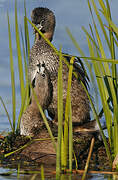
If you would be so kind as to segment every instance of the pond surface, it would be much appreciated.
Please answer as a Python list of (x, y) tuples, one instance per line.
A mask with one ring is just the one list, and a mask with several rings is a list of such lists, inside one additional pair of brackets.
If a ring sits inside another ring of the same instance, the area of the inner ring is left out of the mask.
[[(77, 51), (66, 32), (65, 28), (67, 27), (69, 28), (86, 55), (89, 56), (86, 39), (85, 35), (81, 28), (83, 25), (87, 30), (89, 27), (89, 23), (91, 23), (91, 19), (87, 4), (87, 1), (79, 0), (61, 0), (57, 1), (53, 0), (45, 1), (47, 0), (26, 0), (27, 15), (30, 20), (30, 15), (33, 8), (41, 6), (46, 7), (54, 11), (56, 18), (56, 27), (55, 34), (53, 39), (53, 43), (58, 50), (61, 44), (63, 48), (63, 52), (66, 52), (70, 54), (79, 55), (78, 51)], [(17, 58), (16, 46), (15, 37), (15, 27), (14, 22), (15, 14), (14, 10), (15, 0), (10, 1), (6, 0), (0, 0), (0, 22), (1, 26), (0, 31), (0, 96), (2, 97), (12, 120), (12, 110), (11, 87), (10, 69), (9, 58), (9, 42), (8, 37), (7, 14), (8, 10), (10, 20), (12, 37), (12, 42), (14, 61), (15, 72), (16, 92), (17, 97), (16, 101), (17, 108), (16, 106), (17, 117), (19, 112), (20, 106), (20, 91), (18, 75)], [(10, 131), (10, 126), (4, 110), (0, 104), (0, 132), (6, 131)], [(24, 13), (24, 0), (17, 0), (18, 14), (18, 19), (20, 27), (23, 29)], [(115, 1), (110, 1), (110, 5), (112, 12), (112, 16), (114, 21), (118, 26), (118, 12), (117, 14), (118, 0), (113, 0)], [(34, 39), (33, 32), (31, 27), (29, 24), (30, 40), (30, 45), (32, 46)], [(0, 179), (16, 179), (17, 174), (13, 174), (12, 177), (0, 177)], [(94, 176), (89, 179), (108, 179), (101, 175), (99, 176)], [(0, 172), (5, 169), (0, 168)], [(91, 88), (91, 92), (94, 90)], [(99, 107), (100, 109), (100, 104)]]
[[(29, 174), (20, 174), (18, 175), (16, 170), (14, 169), (10, 170), (13, 171), (15, 171), (10, 175), (5, 176), (0, 176), (0, 180), (6, 180), (11, 179), (16, 180), (14, 179), (19, 179), (23, 180), (23, 179), (27, 180), (32, 179), (30, 180), (35, 180), (33, 179), (37, 180), (41, 179), (40, 170), (39, 173)], [(87, 177), (88, 180), (112, 180), (113, 178), (113, 176), (109, 175), (97, 174), (88, 174)], [(82, 176), (79, 174), (62, 174), (59, 179), (62, 180), (81, 180)], [(50, 173), (46, 173), (46, 170), (44, 171), (45, 175), (45, 180), (56, 180), (56, 179), (55, 175)], [(0, 173), (5, 173), (9, 172), (9, 169), (6, 169), (0, 168)], [(117, 178), (117, 176), (114, 176), (114, 178), (116, 180)]]

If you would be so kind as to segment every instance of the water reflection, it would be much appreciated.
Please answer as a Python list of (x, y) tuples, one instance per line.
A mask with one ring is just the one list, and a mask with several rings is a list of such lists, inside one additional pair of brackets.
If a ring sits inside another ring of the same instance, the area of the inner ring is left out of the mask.
[[(17, 170), (13, 169), (11, 170), (7, 168), (1, 168), (0, 166), (0, 180), (15, 179), (13, 180), (19, 179), (23, 180), (23, 179), (27, 180), (31, 179), (33, 180), (37, 180), (41, 179), (41, 174), (40, 169), (37, 173), (33, 172), (35, 173), (31, 172), (33, 173), (26, 171), (27, 172), (23, 173), (23, 169), (20, 169), (20, 173), (18, 174)], [(96, 174), (87, 174), (87, 179), (90, 180), (112, 180), (112, 179), (116, 180), (118, 177), (117, 175), (112, 175)], [(59, 178), (61, 180), (81, 180), (82, 178), (82, 174), (61, 174)], [(49, 172), (48, 173), (46, 169), (44, 169), (44, 174), (45, 180), (57, 180), (56, 177), (57, 176), (53, 173)]]

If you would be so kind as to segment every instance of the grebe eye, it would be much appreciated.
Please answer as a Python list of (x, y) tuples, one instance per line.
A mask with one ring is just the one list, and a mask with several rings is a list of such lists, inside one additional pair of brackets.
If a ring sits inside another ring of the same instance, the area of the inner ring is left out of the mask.
[(45, 21), (44, 18), (43, 20), (41, 20), (40, 24), (42, 27)]

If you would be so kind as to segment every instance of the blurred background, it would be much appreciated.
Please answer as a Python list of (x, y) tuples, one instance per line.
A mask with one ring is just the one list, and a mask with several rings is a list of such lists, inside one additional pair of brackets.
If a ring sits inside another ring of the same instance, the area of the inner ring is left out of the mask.
[[(30, 15), (33, 8), (41, 6), (46, 7), (52, 10), (56, 17), (56, 27), (54, 37), (52, 42), (58, 50), (61, 44), (62, 46), (63, 52), (79, 56), (78, 52), (74, 46), (64, 28), (68, 27), (75, 38), (84, 52), (86, 56), (89, 56), (88, 48), (85, 35), (81, 27), (84, 26), (88, 31), (89, 25), (92, 21), (88, 7), (87, 0), (61, 0), (57, 1), (53, 0), (26, 0), (27, 15), (30, 20)], [(16, 92), (17, 100), (16, 98), (17, 108), (17, 113), (19, 112), (20, 104), (20, 91), (18, 73), (17, 60), (17, 56), (15, 36), (15, 0), (10, 1), (6, 0), (0, 0), (0, 95), (3, 99), (6, 105), (6, 106), (11, 118), (12, 116), (12, 108), (11, 79), (10, 74), (9, 51), (9, 46), (8, 31), (7, 10), (9, 14), (11, 29), (12, 37), (12, 43), (15, 72)], [(17, 0), (17, 4), (18, 16), (19, 27), (24, 31), (24, 0)], [(3, 108), (0, 103), (0, 131), (8, 131), (10, 127), (7, 117)], [(110, 0), (110, 5), (112, 14), (112, 18), (116, 25), (118, 25), (118, 16), (117, 12), (118, 2), (117, 0)], [(34, 37), (32, 28), (29, 23), (30, 46), (31, 47), (34, 41)], [(92, 95), (93, 88), (91, 88), (90, 90)], [(106, 22), (104, 19), (104, 24)], [(109, 53), (108, 56), (109, 58)]]

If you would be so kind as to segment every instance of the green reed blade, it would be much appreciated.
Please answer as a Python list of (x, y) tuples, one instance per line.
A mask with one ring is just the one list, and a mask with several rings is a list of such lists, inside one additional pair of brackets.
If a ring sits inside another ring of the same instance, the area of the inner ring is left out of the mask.
[(35, 99), (40, 112), (46, 127), (48, 131), (50, 136), (55, 149), (55, 153), (57, 149), (56, 146), (55, 140), (50, 127), (47, 120), (45, 115), (40, 104), (39, 103), (38, 99), (35, 93), (33, 88), (32, 87), (31, 85), (32, 92)]
[[(102, 58), (106, 58), (106, 57), (103, 46), (101, 41), (100, 36), (98, 32), (97, 27), (95, 23), (94, 18), (93, 19), (94, 29), (95, 29), (97, 41), (98, 43), (98, 45), (100, 52)], [(102, 66), (102, 62), (100, 65), (103, 75), (105, 74), (105, 70), (107, 71), (106, 74), (108, 72), (109, 77), (110, 76), (110, 72), (109, 67), (107, 63), (104, 63), (105, 68), (104, 70), (103, 64)], [(96, 7), (94, 1), (95, 0), (91, 0), (94, 8), (95, 13), (98, 14), (97, 8), (94, 7)]]
[(62, 125), (63, 117), (63, 87), (62, 72), (62, 58), (61, 47), (60, 49), (60, 53), (59, 57), (60, 61), (59, 62), (58, 77), (58, 141), (57, 146), (56, 161), (56, 174), (58, 174), (59, 175), (61, 171), (61, 158), (63, 159), (65, 157), (61, 157), (61, 152), (61, 148), (63, 149), (65, 148), (63, 146), (61, 147), (62, 140), (62, 133), (63, 123)]
[[(101, 69), (104, 77), (105, 76), (106, 76), (108, 80), (108, 82), (112, 90), (111, 92), (112, 92), (113, 103), (114, 105), (118, 102), (117, 101), (115, 90), (113, 83), (113, 80), (110, 78), (108, 78), (112, 76), (111, 75), (110, 69), (108, 63), (104, 63), (104, 68), (102, 64), (100, 64)], [(95, 30), (98, 43), (100, 50), (101, 56), (104, 58), (106, 58), (102, 43), (100, 38), (95, 22), (94, 25)], [(108, 117), (108, 113), (106, 111), (106, 115), (105, 118), (106, 116), (106, 121), (108, 129), (109, 138), (110, 140), (110, 145), (112, 141), (112, 125), (111, 127), (112, 122), (111, 122), (112, 120)], [(94, 4), (94, 0), (91, 0), (94, 7), (95, 2)], [(95, 11), (96, 13), (96, 9), (94, 9)], [(106, 100), (104, 101), (107, 101), (107, 97)], [(109, 88), (107, 87), (106, 87), (107, 89)], [(103, 109), (106, 110), (106, 109), (107, 108)], [(104, 103), (103, 101), (102, 103)]]
[(73, 134), (72, 121), (72, 113), (71, 100), (71, 96), (69, 99), (69, 104), (70, 108), (69, 112), (70, 110), (69, 123), (69, 169), (72, 173), (72, 165), (73, 151)]
[(15, 25), (16, 39), (17, 51), (18, 63), (19, 75), (20, 83), (21, 97), (21, 101), (22, 103), (24, 92), (24, 77), (23, 72), (22, 57), (20, 43), (20, 39), (18, 25), (17, 10), (17, 0), (15, 0)]
[(72, 173), (72, 164), (73, 150), (73, 136), (72, 121), (72, 114), (71, 99), (71, 87), (72, 77), (73, 69), (74, 57), (72, 57), (70, 61), (69, 73), (68, 80), (68, 86), (67, 91), (69, 100), (68, 98), (69, 113), (68, 115), (69, 117), (69, 169)]
[(113, 133), (114, 138), (113, 136), (114, 142), (114, 151), (115, 157), (118, 153), (118, 105), (114, 107), (114, 114), (113, 118), (114, 126), (114, 135)]
[[(111, 115), (109, 116), (110, 124), (109, 121), (107, 121), (108, 123), (107, 122), (108, 126), (106, 126), (110, 128), (108, 128), (109, 130), (109, 134), (111, 137), (111, 132), (110, 134), (111, 130), (111, 126), (112, 122), (111, 123), (112, 117)], [(101, 90), (105, 90), (104, 89), (103, 87), (104, 83), (101, 87)], [(108, 117), (107, 111), (106, 108), (105, 108), (107, 117)], [(95, 60), (96, 58), (97, 57), (93, 58), (94, 57), (90, 58)], [(96, 67), (96, 70), (98, 70), (98, 67)], [(103, 97), (102, 94), (103, 93), (100, 93), (101, 95)], [(112, 60), (111, 60), (112, 63), (114, 61)], [(105, 100), (101, 101), (104, 102), (104, 101)], [(108, 110), (110, 109), (108, 108), (107, 108)], [(100, 74), (99, 77), (101, 76)], [(103, 106), (105, 107), (106, 107), (107, 106)], [(94, 42), (93, 44), (95, 44)], [(99, 91), (101, 92), (103, 91)], [(112, 139), (112, 137), (110, 138)], [(89, 37), (90, 37), (90, 36), (89, 35)], [(93, 41), (92, 40), (92, 42), (93, 42)], [(102, 57), (102, 59), (103, 59), (103, 58)], [(105, 59), (105, 61), (106, 61), (106, 60)], [(98, 76), (98, 75), (97, 74), (97, 76)], [(99, 80), (98, 81), (99, 83)], [(99, 85), (99, 87), (100, 87), (100, 86)], [(108, 87), (107, 88), (108, 90)], [(111, 141), (112, 141), (113, 140), (111, 140)], [(110, 61), (109, 61), (109, 62), (110, 62)], [(102, 98), (102, 99), (103, 99), (103, 98)]]
[(30, 141), (24, 145), (17, 149), (11, 152), (4, 154), (4, 156), (5, 158), (15, 153), (20, 151), (21, 150), (25, 149), (27, 147), (31, 144), (32, 144), (33, 140)]
[[(114, 40), (113, 33), (110, 29), (112, 28), (109, 26), (109, 32), (111, 47), (110, 51), (111, 53), (111, 58), (114, 59), (115, 59), (115, 51)], [(113, 65), (112, 63), (112, 72), (113, 82), (115, 86), (116, 93), (117, 95), (117, 81), (116, 76), (117, 78), (117, 72), (116, 65)], [(111, 16), (110, 7), (108, 0), (106, 0), (107, 7), (108, 13), (108, 17), (112, 20)]]
[[(29, 61), (30, 49), (30, 42), (29, 35), (28, 24), (26, 18), (24, 18), (24, 22), (25, 36), (26, 50), (27, 56)], [(27, 17), (26, 8), (26, 4), (25, 0), (24, 1), (24, 7), (25, 13), (25, 17)]]
[(76, 171), (78, 168), (78, 164), (76, 155), (73, 149), (73, 154), (75, 163), (76, 169), (75, 167)]
[(43, 39), (51, 46), (49, 47), (53, 47), (52, 48), (58, 56), (59, 54), (58, 50), (54, 47), (54, 46), (44, 35), (31, 21), (26, 17), (25, 17), (28, 22), (32, 25), (41, 36), (42, 38), (43, 36)]
[[(99, 48), (100, 48), (100, 50), (102, 57), (106, 58), (105, 53), (104, 53), (103, 47), (102, 47), (102, 44), (100, 39), (100, 37), (99, 35), (95, 23), (94, 23), (94, 26), (96, 31), (96, 36), (97, 36), (98, 44), (99, 44)], [(115, 58), (115, 51), (114, 51), (114, 42), (113, 42), (113, 37), (112, 37), (112, 34), (110, 33), (110, 39), (111, 41), (110, 40), (111, 44), (110, 44), (110, 51), (111, 51), (111, 54), (113, 59)], [(106, 70), (106, 74), (108, 74), (109, 77), (112, 74), (110, 73), (110, 68), (109, 68), (109, 65), (107, 63), (104, 63), (105, 69)], [(109, 84), (110, 83), (110, 86), (112, 87), (112, 90), (113, 90), (113, 94), (115, 98), (115, 92), (114, 91), (115, 89), (114, 89), (114, 86), (113, 83), (111, 79), (108, 79)], [(91, 0), (96, 14), (98, 16), (98, 19), (99, 19), (99, 14), (97, 10), (97, 8), (94, 2), (94, 0)], [(112, 76), (114, 78), (116, 77), (116, 70), (115, 69), (116, 69), (116, 66), (112, 65), (113, 69), (112, 69), (112, 72), (115, 72), (115, 74), (113, 73), (112, 75), (114, 74), (114, 76)], [(109, 12), (109, 14), (110, 14), (110, 10), (108, 5), (108, 12)], [(108, 15), (111, 16), (111, 15)], [(105, 36), (105, 34), (104, 35)], [(108, 4), (108, 3), (107, 4)]]
[(23, 112), (24, 112), (26, 99), (28, 92), (28, 88), (26, 87), (24, 91), (25, 91), (23, 99), (21, 105), (19, 114), (18, 119), (17, 125), (17, 129), (18, 131), (20, 127), (20, 123)]
[[(100, 15), (98, 11), (95, 3), (94, 3), (94, 0), (91, 0), (92, 4), (96, 13), (97, 19), (98, 19), (101, 29), (102, 30), (104, 37), (106, 41), (109, 49), (109, 50), (111, 50), (109, 39), (105, 29), (105, 27), (99, 14)], [(89, 9), (90, 9), (90, 3), (89, 3), (89, 0), (88, 0), (88, 6), (89, 6)], [(91, 10), (90, 10), (91, 11)], [(93, 16), (92, 17), (93, 17)]]
[[(101, 93), (101, 98), (104, 98), (105, 97), (104, 91), (103, 90), (105, 89), (103, 88), (104, 83), (102, 83), (102, 81), (100, 81), (100, 79), (97, 78), (98, 86), (101, 91), (100, 92)], [(95, 73), (96, 73), (96, 77), (99, 77), (101, 73), (100, 70), (98, 69), (98, 64), (96, 64), (94, 61), (93, 65), (95, 70)], [(90, 46), (90, 42), (89, 42), (89, 45), (90, 47), (89, 48), (92, 47)], [(90, 50), (93, 51), (93, 47)], [(102, 102), (107, 102), (104, 100)], [(93, 53), (92, 56), (94, 56)], [(88, 40), (89, 40), (89, 37)], [(97, 66), (96, 66), (97, 65)], [(99, 70), (99, 71), (98, 70)], [(101, 83), (102, 83), (102, 84)], [(103, 91), (103, 92), (102, 92)]]
[[(110, 48), (111, 58), (114, 59), (115, 59), (115, 52), (114, 39), (112, 29), (110, 22), (112, 22), (111, 14), (110, 7), (108, 0), (106, 0), (106, 8), (104, 3), (103, 0), (99, 0), (99, 2), (101, 6), (104, 13), (103, 13), (107, 21), (108, 21), (109, 26), (108, 30), (109, 28), (110, 43)], [(112, 64), (112, 68), (111, 68), (112, 70), (112, 74), (114, 86), (116, 93), (117, 95), (117, 69), (115, 64)]]
[(17, 169), (17, 179), (21, 178), (20, 177), (20, 164), (19, 162)]
[(61, 170), (64, 170), (66, 166), (66, 161), (65, 154), (65, 150), (64, 137), (63, 132), (62, 130), (62, 134), (61, 145)]
[[(99, 48), (95, 40), (94, 41), (94, 37), (93, 39), (92, 37), (85, 28), (85, 27), (82, 26), (82, 29), (89, 38), (89, 40), (90, 38), (93, 43), (95, 47), (98, 51), (99, 54)], [(81, 52), (80, 54), (82, 55)], [(85, 55), (84, 56), (85, 58)]]
[[(16, 153), (17, 152), (18, 152), (26, 148), (34, 142), (37, 141), (46, 141), (52, 139), (50, 138), (45, 138), (35, 139), (31, 139), (31, 137), (29, 137), (31, 140), (27, 142), (27, 143), (15, 150), (11, 152), (4, 154), (4, 156), (5, 158)], [(28, 137), (28, 136), (27, 135), (27, 137)], [(56, 139), (56, 138), (55, 137), (55, 139)]]
[(103, 0), (98, 0), (101, 7), (103, 11), (103, 13), (104, 11), (106, 15), (107, 13), (107, 9)]
[[(81, 53), (80, 48), (78, 48), (78, 45), (77, 42), (73, 39), (73, 36), (71, 34), (68, 35), (70, 36), (74, 44), (76, 46), (80, 53)], [(103, 86), (101, 85), (104, 84), (103, 81), (102, 84), (99, 83), (99, 86), (101, 90), (103, 89), (104, 91)], [(105, 74), (105, 71), (103, 65), (101, 65), (102, 71)], [(101, 50), (103, 55), (104, 54), (104, 51), (100, 42), (100, 45), (101, 45)], [(107, 98), (106, 99), (108, 99), (108, 95), (107, 94), (105, 95), (105, 92), (103, 93), (102, 97), (104, 97), (104, 94)], [(111, 154), (109, 152), (107, 148), (108, 153), (107, 152), (108, 156)], [(107, 145), (107, 142), (105, 142), (105, 147)], [(98, 45), (95, 47), (98, 48)], [(111, 159), (110, 159), (110, 163), (111, 163)], [(101, 40), (98, 38), (99, 41)], [(82, 54), (85, 54), (82, 52)], [(100, 36), (98, 35), (98, 37)], [(96, 45), (95, 42), (94, 43)], [(106, 57), (104, 59), (106, 59)], [(89, 58), (90, 60), (91, 58)], [(98, 80), (99, 82), (100, 80)], [(110, 121), (110, 118), (109, 118)], [(93, 40), (92, 41), (93, 41)], [(76, 43), (75, 42), (76, 42)], [(86, 58), (86, 57), (85, 58)], [(96, 57), (95, 58), (96, 58)], [(103, 57), (102, 58), (103, 58)], [(106, 91), (106, 90), (105, 90)], [(102, 92), (102, 91), (101, 91)], [(107, 95), (107, 96), (106, 95)], [(104, 106), (105, 107), (105, 106)], [(104, 135), (103, 135), (104, 136)], [(110, 157), (111, 157), (111, 156)]]
[[(104, 114), (108, 115), (108, 113), (109, 112), (109, 115), (110, 116), (107, 116), (106, 122), (107, 121), (108, 123), (112, 118), (111, 113), (111, 111), (110, 113), (109, 110), (109, 107), (107, 103), (107, 98), (108, 96), (106, 88), (104, 84), (103, 78), (101, 72), (101, 70), (99, 64), (94, 61), (92, 61), (93, 63), (93, 65), (95, 73), (96, 76), (99, 89), (100, 95), (101, 98), (104, 111)], [(90, 51), (90, 55), (92, 56), (96, 56), (94, 55), (93, 46), (95, 45), (92, 46), (88, 37), (87, 37), (89, 49)], [(109, 121), (108, 121), (107, 120), (109, 118)], [(108, 131), (110, 132), (110, 130)], [(110, 135), (110, 133), (108, 134)]]
[(41, 180), (45, 180), (44, 173), (44, 168), (42, 164), (41, 166)]
[(3, 106), (5, 111), (10, 124), (12, 131), (13, 132), (14, 132), (14, 128), (13, 128), (11, 120), (8, 112), (4, 102), (1, 96), (0, 95), (0, 100)]
[[(74, 45), (77, 49), (81, 55), (81, 56), (85, 57), (85, 54), (84, 53), (75, 39), (68, 28), (66, 28), (66, 30), (68, 34)], [(91, 80), (93, 76), (93, 74), (91, 70), (91, 66), (89, 62), (88, 64), (88, 59), (85, 59), (85, 62), (88, 69), (88, 71), (89, 69)], [(88, 77), (86, 70), (85, 69), (86, 77)], [(82, 60), (82, 59), (81, 58), (81, 60)]]
[(86, 88), (83, 83), (83, 86), (89, 99), (93, 112), (96, 120), (99, 126), (101, 135), (104, 143), (107, 155), (109, 160), (110, 166), (112, 166), (112, 162), (111, 155), (106, 139), (106, 138), (102, 129), (102, 127), (100, 123), (99, 118), (96, 111), (93, 103), (91, 99), (91, 97), (86, 89)]
[[(108, 157), (109, 155), (110, 161), (110, 165), (112, 163), (111, 158), (111, 157), (108, 147), (106, 140), (106, 139), (102, 130), (102, 128), (97, 115), (96, 111), (90, 96), (86, 90), (86, 87), (85, 90), (89, 98), (93, 111), (93, 112), (95, 115), (95, 117), (99, 125), (101, 132), (105, 145), (107, 153)], [(80, 54), (84, 56), (84, 53), (83, 52), (80, 48), (78, 44), (70, 32), (69, 30), (68, 33), (71, 39), (75, 46), (78, 50), (80, 53)], [(92, 38), (90, 38), (93, 42), (96, 48), (98, 48), (98, 47)], [(100, 85), (101, 89), (104, 87)], [(104, 95), (101, 97), (104, 97), (105, 93)], [(85, 57), (84, 57), (84, 58), (88, 59)], [(89, 37), (91, 37), (90, 35)], [(90, 57), (89, 59), (91, 59)], [(100, 61), (100, 58), (99, 59)]]
[[(112, 29), (110, 22), (112, 22), (111, 14), (110, 10), (110, 6), (108, 0), (106, 0), (106, 8), (104, 3), (103, 0), (99, 0), (99, 4), (101, 5), (103, 12), (103, 13), (105, 17), (108, 22), (109, 26), (109, 30), (110, 42), (110, 48), (111, 58), (114, 59), (115, 59), (115, 52), (114, 39)], [(112, 73), (113, 81), (116, 93), (117, 95), (117, 78), (116, 80), (117, 76), (117, 69), (115, 64), (112, 64)]]
[(23, 98), (21, 104), (20, 110), (18, 118), (17, 129), (21, 128), (20, 127), (20, 121), (23, 113), (29, 103), (30, 99), (29, 101), (29, 96), (28, 92), (29, 90), (28, 75), (28, 71), (26, 57), (24, 43), (22, 30), (21, 28), (21, 33), (22, 45), (24, 58), (25, 72), (26, 86), (24, 89), (24, 93)]
[(25, 75), (26, 87), (27, 91), (26, 98), (26, 102), (24, 108), (25, 110), (27, 106), (28, 104), (29, 106), (30, 99), (29, 94), (28, 90), (29, 92), (29, 86), (28, 73), (28, 66), (26, 56), (24, 42), (22, 30), (21, 31), (22, 44), (24, 59), (24, 63), (25, 71)]
[(65, 111), (65, 115), (64, 130), (64, 138), (65, 152), (64, 150), (65, 158), (65, 164), (67, 168), (67, 163), (68, 149), (68, 132), (69, 124), (68, 126), (69, 121), (70, 111), (70, 100), (71, 86), (72, 77), (73, 65), (74, 57), (72, 57), (70, 61), (71, 62), (69, 68), (68, 80), (67, 95), (66, 100)]
[(9, 41), (9, 45), (10, 59), (10, 65), (11, 75), (11, 79), (12, 93), (12, 110), (13, 120), (13, 124), (12, 131), (15, 132), (15, 128), (16, 118), (16, 102), (15, 87), (15, 80), (14, 71), (13, 58), (12, 43), (11, 36), (10, 25), (9, 20), (9, 16), (7, 12), (8, 23), (8, 27)]
[[(118, 37), (116, 40), (114, 36), (114, 42), (117, 47), (118, 47)], [(114, 31), (113, 30), (113, 32), (114, 32)], [(115, 35), (116, 35), (116, 34), (115, 33)]]
[[(96, 95), (92, 95), (95, 97), (96, 108), (97, 112), (99, 111), (99, 94), (97, 84), (95, 78), (95, 73), (90, 73), (92, 84), (92, 89), (95, 91), (93, 93)], [(89, 24), (90, 29), (92, 36), (92, 37), (95, 43), (96, 43), (96, 41), (93, 30), (91, 25)], [(93, 46), (93, 50), (96, 51), (96, 54), (99, 58), (99, 49)], [(93, 65), (91, 63), (91, 71), (93, 71), (93, 67), (92, 69)]]
[[(114, 130), (113, 136), (114, 146), (114, 154), (117, 155), (118, 151), (118, 139), (117, 141), (118, 137), (118, 110), (117, 99), (115, 102), (115, 98), (114, 96), (113, 103), (114, 111), (113, 118), (114, 126), (113, 130)], [(111, 58), (112, 56), (115, 60), (115, 51), (113, 37), (113, 32), (111, 30), (112, 28), (115, 33), (117, 38), (118, 34), (117, 28), (118, 29), (114, 24), (111, 19), (110, 8), (108, 2), (107, 3), (107, 9), (109, 10), (108, 17), (107, 14), (105, 15), (107, 20), (108, 20), (108, 21), (110, 28), (111, 45), (112, 52), (111, 53)], [(112, 75), (114, 83), (116, 93), (117, 95), (117, 71), (116, 64), (114, 67), (112, 64)]]
[(25, 50), (24, 41), (22, 29), (21, 30), (21, 35), (22, 45), (23, 51), (24, 59), (25, 73), (25, 78), (27, 84), (28, 81), (28, 72), (27, 63)]
[(118, 36), (118, 27), (114, 24), (112, 20), (108, 19), (108, 21), (110, 25), (113, 29), (113, 30)]
[[(81, 55), (84, 55), (83, 51), (82, 51), (76, 41), (68, 29), (68, 33), (76, 48), (77, 48)], [(87, 36), (88, 34), (91, 40), (92, 39), (92, 43), (94, 40), (91, 38), (91, 37), (87, 32)], [(91, 58), (90, 57), (87, 59), (86, 57), (81, 57), (83, 58), (88, 60), (89, 58), (90, 61)], [(98, 50), (98, 47), (95, 42), (94, 43), (95, 46)], [(101, 59), (100, 58), (100, 60), (101, 60)], [(89, 69), (89, 71), (90, 71), (90, 70)]]
[[(116, 98), (117, 92), (117, 69), (115, 64), (112, 64), (112, 75), (113, 83), (115, 90), (115, 94), (111, 85), (110, 86), (111, 92), (113, 92), (112, 95), (113, 100), (114, 114), (113, 118), (114, 124), (114, 132), (113, 137), (114, 147), (114, 151), (115, 155), (117, 154), (118, 150), (118, 140), (117, 142), (118, 134), (118, 112), (117, 97)], [(105, 6), (103, 1), (102, 0), (100, 1), (101, 5), (101, 6), (104, 12), (104, 14), (109, 24), (109, 31), (110, 37), (111, 49), (110, 53), (111, 51), (111, 58), (114, 59), (115, 59), (115, 52), (114, 39), (112, 30), (111, 30), (112, 28), (111, 23), (112, 25), (112, 20), (111, 16), (110, 7), (108, 0), (106, 0), (107, 9)], [(115, 26), (114, 28), (116, 28)]]
[[(30, 84), (29, 86), (28, 72), (28, 68), (27, 61), (26, 62), (27, 58), (29, 60), (30, 52), (30, 42), (29, 35), (28, 24), (26, 18), (24, 18), (24, 24), (25, 38), (25, 42), (26, 48), (25, 46), (26, 51), (26, 55), (25, 54), (25, 50), (24, 53), (24, 57), (25, 71), (26, 86), (26, 88), (29, 88)], [(26, 104), (25, 108), (26, 108), (30, 101), (30, 98), (29, 93), (28, 91), (26, 100)], [(25, 17), (27, 17), (26, 9), (26, 5), (25, 0), (24, 1), (24, 5), (25, 13)], [(25, 56), (27, 55), (27, 57)]]
[[(104, 84), (102, 80), (102, 79), (97, 78), (98, 88), (99, 86), (100, 98), (101, 96), (104, 112), (104, 113), (111, 117), (112, 119), (111, 112), (109, 112), (108, 104), (107, 103), (105, 99), (104, 98), (105, 94), (104, 96), (104, 88), (105, 90)], [(109, 147), (108, 147), (104, 133), (101, 128), (101, 126), (98, 127), (100, 127), (101, 134), (104, 141), (104, 142), (106, 149), (106, 151), (109, 158), (110, 156), (110, 165), (111, 163), (111, 156), (109, 151)], [(87, 37), (88, 45), (90, 53), (90, 56), (94, 56), (94, 44), (93, 47), (90, 41), (89, 37)], [(94, 61), (93, 60), (93, 65), (96, 77), (99, 77), (100, 71), (98, 67), (98, 64)], [(98, 122), (99, 118), (97, 121), (99, 125), (100, 125), (100, 122)], [(106, 112), (105, 110), (106, 107)]]
[(80, 52), (81, 56), (85, 56), (84, 52), (82, 50), (77, 42), (71, 33), (68, 27), (67, 29), (66, 27), (66, 31), (73, 43), (77, 50)]
[(86, 59), (90, 61), (92, 60), (100, 62), (105, 62), (113, 64), (118, 64), (118, 60), (110, 59), (99, 57), (93, 56), (95, 57), (86, 57), (88, 56), (84, 57), (82, 56), (81, 58), (81, 56), (78, 58)]

